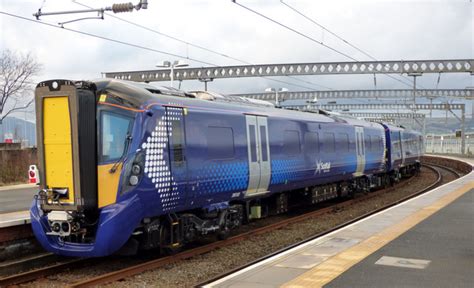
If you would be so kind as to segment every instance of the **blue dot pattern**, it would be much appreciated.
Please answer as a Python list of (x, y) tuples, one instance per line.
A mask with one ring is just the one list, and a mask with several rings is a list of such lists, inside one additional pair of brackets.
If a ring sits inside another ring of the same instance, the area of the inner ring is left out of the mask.
[(299, 176), (297, 171), (299, 167), (304, 164), (304, 161), (295, 159), (283, 159), (281, 160), (272, 160), (271, 163), (272, 174), (271, 181), (271, 185), (278, 184), (285, 184), (297, 180)]
[(248, 163), (244, 162), (233, 162), (231, 163), (212, 163), (201, 168), (198, 172), (198, 177), (199, 187), (198, 191), (199, 195), (206, 195), (224, 192), (239, 191), (243, 191), (247, 190), (249, 177)]

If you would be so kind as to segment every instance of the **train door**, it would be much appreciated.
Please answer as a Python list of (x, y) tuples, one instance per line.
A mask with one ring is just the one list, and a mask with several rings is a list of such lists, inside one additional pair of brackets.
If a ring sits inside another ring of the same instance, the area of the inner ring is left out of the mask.
[(268, 136), (268, 123), (266, 117), (260, 116), (246, 115), (246, 123), (249, 166), (249, 181), (246, 196), (250, 196), (261, 193), (267, 192), (270, 181), (271, 173), (270, 156)]
[(186, 198), (187, 176), (186, 148), (184, 112), (182, 107), (165, 107), (166, 111), (166, 117), (168, 140), (168, 151), (170, 166), (170, 173), (169, 177), (170, 185), (169, 198), (174, 200), (175, 205), (179, 206), (183, 205)]
[(355, 129), (356, 139), (356, 147), (357, 165), (356, 169), (355, 176), (358, 176), (363, 174), (365, 169), (365, 151), (364, 132), (363, 127), (357, 127), (356, 125)]
[(400, 131), (398, 132), (400, 141), (399, 142), (400, 148), (401, 162), (401, 166), (404, 166), (405, 162), (405, 143), (407, 142), (404, 142), (402, 136), (402, 132)]

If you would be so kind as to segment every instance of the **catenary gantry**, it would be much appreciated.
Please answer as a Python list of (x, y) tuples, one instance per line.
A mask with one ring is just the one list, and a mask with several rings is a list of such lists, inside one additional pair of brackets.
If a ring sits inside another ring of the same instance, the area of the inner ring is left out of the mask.
[[(441, 73), (474, 73), (474, 59), (453, 59), (451, 60), (419, 60), (375, 61), (341, 62), (326, 62), (275, 64), (245, 65), (192, 68), (173, 69), (174, 80), (190, 80), (249, 77), (283, 76), (316, 75), (367, 74)], [(157, 70), (132, 71), (120, 72), (106, 72), (104, 77), (141, 82), (168, 81), (171, 79), (171, 69), (161, 69)]]

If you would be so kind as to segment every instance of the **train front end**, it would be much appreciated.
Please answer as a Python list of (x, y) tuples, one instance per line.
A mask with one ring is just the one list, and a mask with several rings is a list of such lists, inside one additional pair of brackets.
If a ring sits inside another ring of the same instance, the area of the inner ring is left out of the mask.
[[(119, 111), (111, 105), (99, 105), (107, 96), (98, 90), (96, 84), (89, 82), (75, 82), (67, 80), (52, 80), (39, 83), (35, 91), (36, 108), (38, 155), (41, 184), (40, 189), (33, 202), (30, 212), (33, 232), (38, 240), (45, 249), (54, 253), (67, 256), (94, 257), (108, 255), (118, 250), (126, 242), (134, 227), (140, 220), (140, 202), (133, 196), (117, 201), (117, 195), (121, 185), (122, 169), (124, 157), (129, 149), (134, 116)], [(108, 129), (107, 139), (98, 136), (103, 129)]]

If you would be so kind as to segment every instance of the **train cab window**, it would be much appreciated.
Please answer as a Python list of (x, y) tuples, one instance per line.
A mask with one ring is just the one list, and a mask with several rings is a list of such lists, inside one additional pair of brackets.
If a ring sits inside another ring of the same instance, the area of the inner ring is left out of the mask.
[(284, 152), (288, 155), (296, 155), (300, 153), (301, 151), (300, 143), (299, 132), (295, 130), (285, 130), (284, 133)]
[(336, 151), (335, 142), (335, 134), (333, 133), (326, 132), (325, 134), (324, 132), (323, 147), (323, 151), (327, 153), (332, 153)]
[(319, 153), (319, 137), (318, 133), (312, 132), (306, 132), (304, 135), (304, 148), (307, 155), (314, 155), (318, 153)]
[[(228, 159), (234, 157), (234, 137), (232, 128), (228, 127), (222, 127), (208, 126), (207, 136), (208, 158), (211, 159)], [(254, 132), (249, 134), (253, 136), (253, 141), (255, 144), (255, 129)], [(254, 155), (252, 151), (252, 158), (256, 158), (256, 150)], [(253, 125), (250, 128), (256, 129)], [(254, 143), (251, 147), (255, 147)]]
[(127, 148), (128, 144), (132, 122), (132, 118), (118, 114), (113, 113), (105, 111), (101, 112), (101, 133), (102, 137), (98, 140), (100, 141), (99, 146), (99, 157), (100, 161), (107, 161), (116, 160), (120, 159), (125, 151), (123, 151)]

